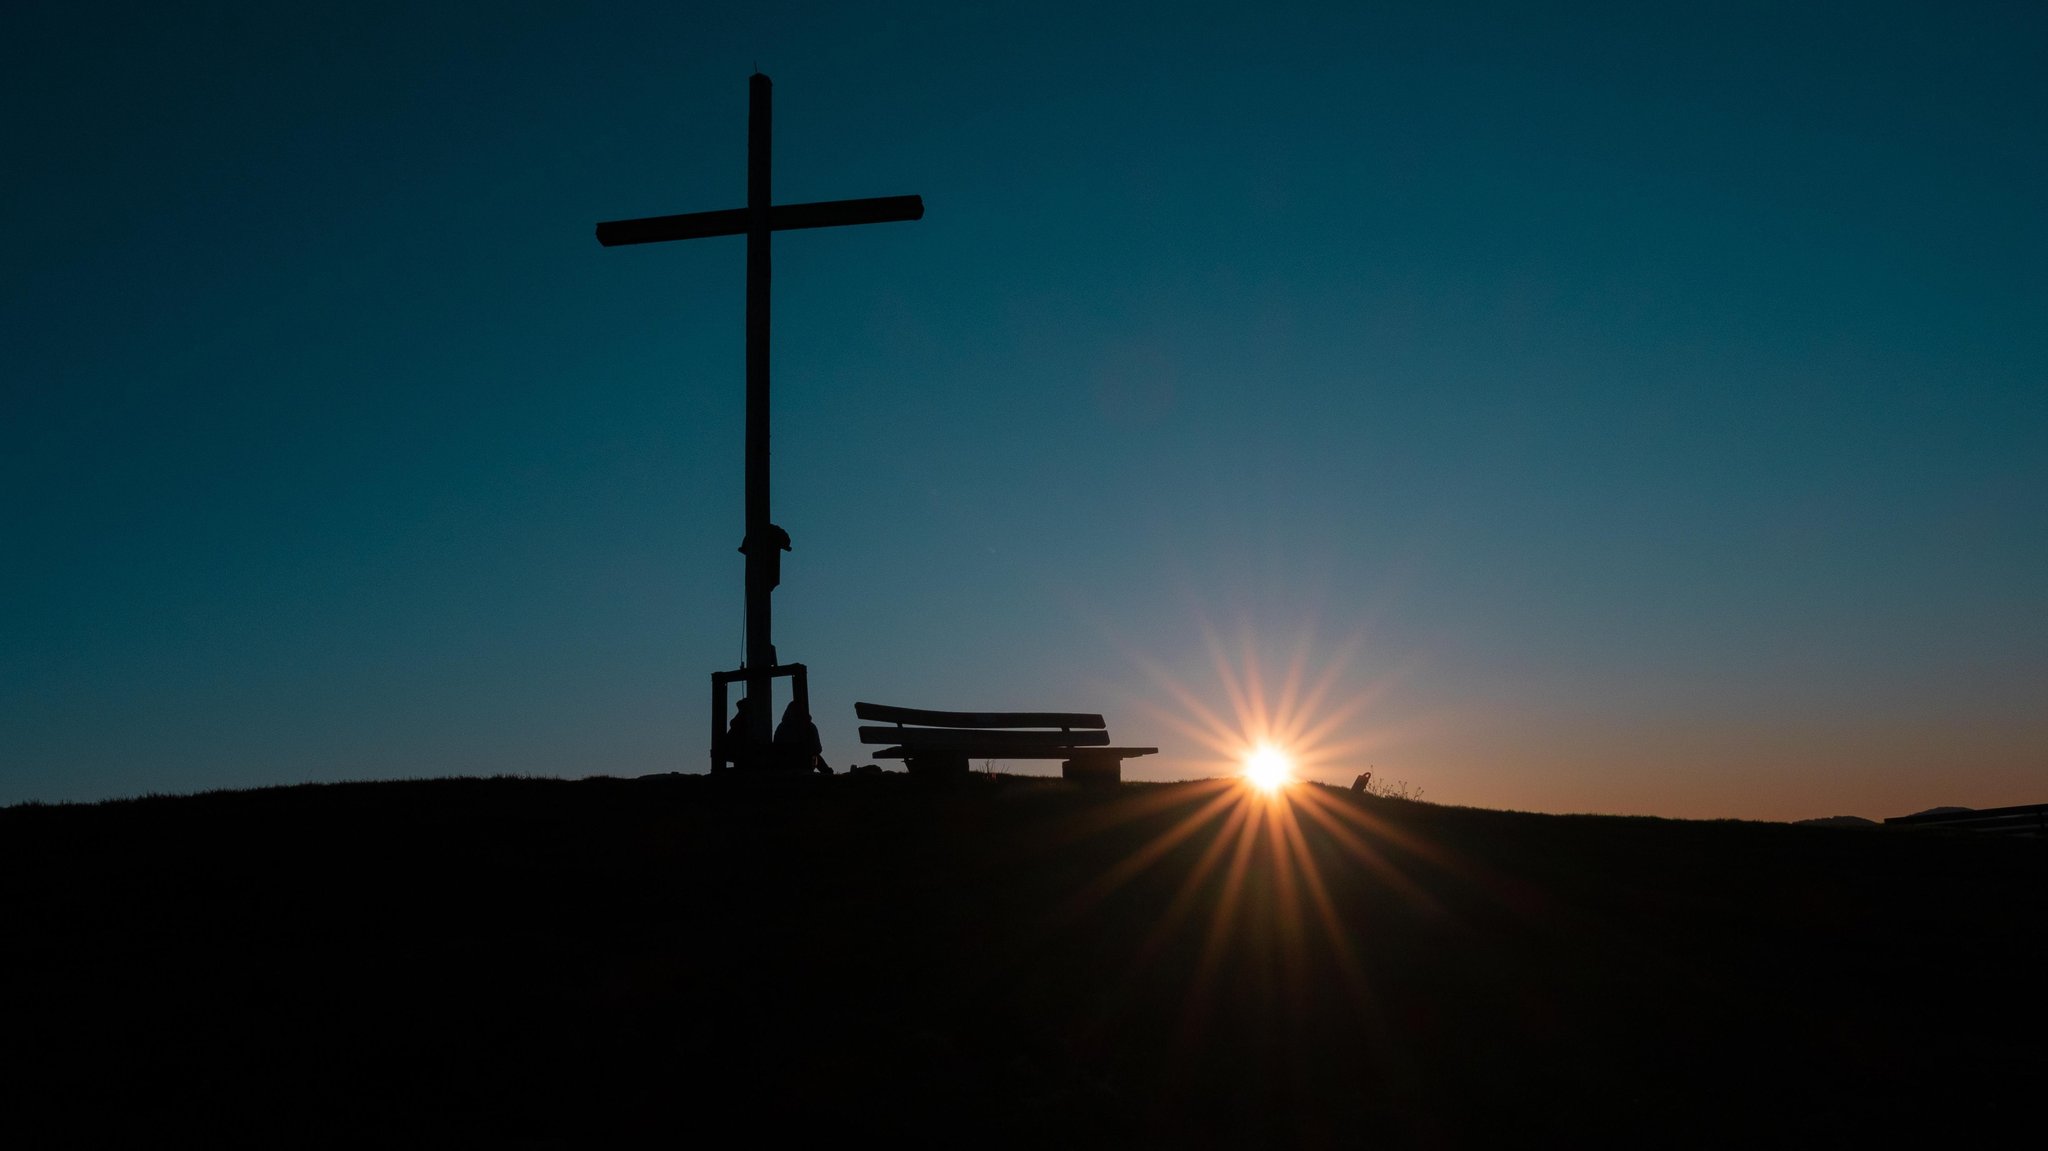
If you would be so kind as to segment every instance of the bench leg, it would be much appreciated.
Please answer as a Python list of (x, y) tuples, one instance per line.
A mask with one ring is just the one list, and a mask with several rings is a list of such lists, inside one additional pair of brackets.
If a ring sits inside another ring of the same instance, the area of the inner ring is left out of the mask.
[(911, 775), (937, 778), (964, 776), (970, 774), (969, 760), (963, 756), (927, 755), (905, 758), (906, 771)]
[(1062, 777), (1067, 780), (1092, 784), (1115, 784), (1120, 782), (1121, 757), (1086, 757), (1066, 760), (1062, 766)]

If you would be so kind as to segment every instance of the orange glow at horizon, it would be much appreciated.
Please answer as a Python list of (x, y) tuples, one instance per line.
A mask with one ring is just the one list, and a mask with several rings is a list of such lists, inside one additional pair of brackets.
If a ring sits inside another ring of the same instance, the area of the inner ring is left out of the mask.
[[(1879, 819), (1949, 802), (1989, 808), (2039, 800), (2038, 756), (1988, 731), (1910, 715), (1856, 734), (1780, 718), (1678, 722), (1683, 712), (1620, 723), (1597, 708), (1561, 703), (1538, 692), (1529, 702), (1506, 696), (1439, 702), (1410, 680), (1432, 662), (1426, 651), (1393, 655), (1370, 648), (1364, 633), (1319, 635), (1310, 619), (1278, 633), (1242, 623), (1221, 625), (1197, 607), (1187, 629), (1196, 644), (1170, 658), (1120, 645), (1148, 689), (1127, 699), (1167, 754), (1154, 761), (1136, 761), (1135, 777), (1156, 782), (1208, 778), (1245, 786), (1249, 759), (1263, 745), (1289, 756), (1294, 781), (1347, 787), (1362, 772), (1438, 802), (1538, 813), (1644, 815), (1667, 818), (1793, 820), (1847, 814)], [(1966, 778), (1926, 772), (1924, 764), (1945, 759), (1981, 764)]]

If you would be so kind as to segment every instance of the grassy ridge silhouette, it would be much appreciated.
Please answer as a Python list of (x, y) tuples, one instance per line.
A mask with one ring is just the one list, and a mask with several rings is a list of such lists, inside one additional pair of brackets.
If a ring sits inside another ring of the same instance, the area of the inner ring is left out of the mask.
[(282, 1132), (551, 1143), (699, 1133), (877, 1135), (923, 1142), (1435, 1145), (1542, 1139), (1838, 1138), (2033, 1090), (2044, 1068), (2038, 984), (2048, 927), (2048, 852), (2041, 843), (1883, 830), (1490, 812), (1298, 787), (1288, 809), (1298, 833), (1274, 839), (1270, 810), (1233, 783), (1094, 788), (996, 775), (931, 789), (899, 776), (758, 782), (681, 776), (642, 780), (485, 779), (325, 785), (0, 811), (0, 894), (7, 910), (5, 1062), (15, 1127), (79, 1137), (149, 1128), (263, 1138)]

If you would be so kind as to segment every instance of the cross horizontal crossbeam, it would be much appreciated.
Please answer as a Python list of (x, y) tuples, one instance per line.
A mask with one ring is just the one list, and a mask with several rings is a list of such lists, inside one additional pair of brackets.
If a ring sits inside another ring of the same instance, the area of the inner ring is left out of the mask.
[[(887, 222), (920, 220), (925, 212), (920, 196), (912, 195), (776, 205), (769, 208), (769, 228), (775, 231)], [(596, 225), (597, 240), (605, 247), (742, 234), (748, 231), (750, 210), (742, 208), (605, 222)]]

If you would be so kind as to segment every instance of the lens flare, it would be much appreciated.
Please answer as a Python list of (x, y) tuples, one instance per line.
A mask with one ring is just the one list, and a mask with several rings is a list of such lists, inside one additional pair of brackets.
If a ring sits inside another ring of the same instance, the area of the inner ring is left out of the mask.
[(1178, 1077), (1207, 1046), (1225, 981), (1264, 972), (1273, 978), (1271, 1002), (1305, 1022), (1318, 970), (1334, 974), (1361, 1027), (1374, 1030), (1391, 1051), (1402, 1043), (1388, 1027), (1390, 1011), (1368, 975), (1367, 939), (1339, 907), (1369, 882), (1438, 916), (1449, 915), (1414, 876), (1425, 868), (1449, 872), (1480, 891), (1510, 893), (1523, 890), (1384, 817), (1379, 806), (1342, 787), (1418, 725), (1438, 722), (1432, 717), (1368, 722), (1400, 675), (1397, 666), (1361, 682), (1346, 673), (1363, 640), (1356, 636), (1326, 657), (1311, 653), (1317, 630), (1304, 627), (1289, 658), (1272, 660), (1273, 650), (1246, 627), (1235, 650), (1200, 621), (1217, 686), (1200, 691), (1185, 668), (1129, 652), (1159, 690), (1161, 699), (1138, 705), (1159, 727), (1185, 740), (1177, 766), (1201, 772), (1201, 779), (1131, 790), (1089, 816), (1077, 835), (1148, 823), (1152, 834), (1046, 913), (1046, 933), (1077, 931), (1089, 916), (1122, 912), (1111, 898), (1145, 875), (1164, 876), (1174, 893), (1155, 917), (1121, 977), (1126, 985), (1170, 975), (1186, 980), (1178, 1040), (1162, 1074)]

